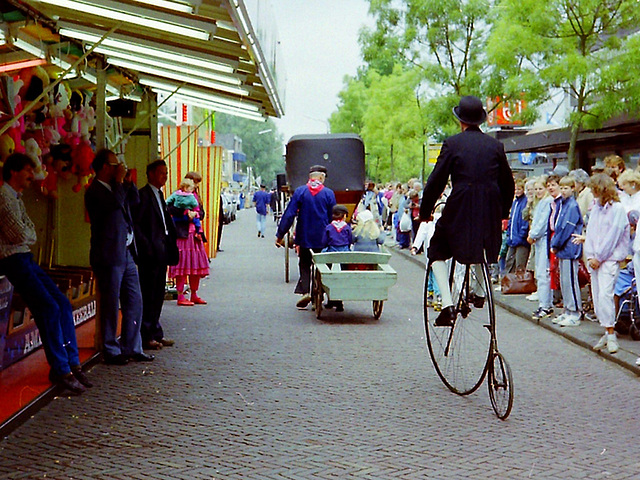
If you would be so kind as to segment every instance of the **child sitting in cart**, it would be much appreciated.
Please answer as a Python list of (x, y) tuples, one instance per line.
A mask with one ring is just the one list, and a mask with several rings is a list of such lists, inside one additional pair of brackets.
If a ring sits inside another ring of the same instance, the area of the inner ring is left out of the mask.
[(344, 221), (348, 214), (348, 210), (346, 206), (338, 204), (332, 207), (332, 222), (326, 226), (323, 238), (323, 243), (324, 247), (321, 252), (334, 252), (349, 251), (350, 247), (353, 242), (353, 236), (351, 226)]
[(196, 236), (199, 236), (202, 229), (201, 224), (199, 203), (194, 194), (195, 188), (195, 184), (193, 180), (185, 177), (181, 182), (178, 190), (172, 193), (166, 201), (167, 205), (175, 207), (186, 211), (184, 213), (186, 216), (188, 211), (192, 211), (196, 213), (193, 222), (195, 229)]
[(375, 220), (373, 214), (370, 210), (364, 209), (357, 214), (356, 221), (357, 223), (353, 231), (354, 240), (353, 249), (354, 251), (377, 252), (381, 251), (379, 245), (383, 245), (386, 238), (385, 233), (380, 229)]

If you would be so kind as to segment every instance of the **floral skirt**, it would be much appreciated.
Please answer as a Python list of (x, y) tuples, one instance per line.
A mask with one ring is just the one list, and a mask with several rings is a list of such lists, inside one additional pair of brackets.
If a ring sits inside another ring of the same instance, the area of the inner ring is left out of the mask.
[(179, 251), (179, 261), (177, 265), (169, 267), (169, 276), (172, 278), (181, 275), (194, 275), (205, 276), (209, 275), (209, 260), (201, 240), (195, 237), (195, 227), (192, 223), (189, 228), (189, 234), (187, 238), (183, 239), (177, 239), (177, 244)]

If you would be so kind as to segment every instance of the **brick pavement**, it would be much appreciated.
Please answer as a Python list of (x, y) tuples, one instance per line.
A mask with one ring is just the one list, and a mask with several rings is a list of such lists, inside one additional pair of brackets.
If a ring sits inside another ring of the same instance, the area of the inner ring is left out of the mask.
[(244, 211), (237, 222), (225, 227), (222, 254), (212, 264), (212, 276), (203, 283), (202, 295), (211, 302), (205, 307), (179, 308), (168, 301), (163, 317), (166, 333), (177, 340), (177, 346), (159, 351), (155, 362), (122, 367), (98, 365), (89, 373), (97, 386), (81, 397), (56, 399), (0, 443), (0, 479), (88, 479), (111, 480), (148, 479), (419, 479), (573, 479), (638, 479), (640, 471), (636, 445), (640, 430), (636, 408), (637, 380), (631, 373), (552, 333), (505, 311), (499, 313), (499, 345), (512, 366), (516, 395), (513, 413), (505, 423), (494, 418), (485, 386), (469, 397), (456, 397), (442, 386), (431, 366), (425, 345), (421, 310), (422, 268), (398, 255), (391, 262), (400, 275), (379, 322), (372, 319), (370, 303), (348, 303), (343, 314), (329, 313), (319, 322), (312, 311), (296, 311), (292, 285), (283, 283), (282, 251), (276, 251), (270, 238), (254, 238), (254, 213)]

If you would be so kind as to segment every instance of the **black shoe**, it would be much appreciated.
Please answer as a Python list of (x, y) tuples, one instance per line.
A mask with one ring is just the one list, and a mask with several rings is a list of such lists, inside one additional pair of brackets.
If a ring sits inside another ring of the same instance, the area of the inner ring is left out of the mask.
[(129, 356), (130, 360), (137, 362), (149, 362), (154, 360), (155, 356), (151, 354), (140, 353), (136, 353)]
[(261, 238), (265, 238), (264, 234), (261, 234), (260, 236)]
[(126, 365), (128, 362), (128, 357), (122, 354), (116, 355), (109, 355), (105, 354), (104, 357), (104, 363), (108, 365)]
[(64, 388), (69, 391), (74, 395), (78, 395), (82, 393), (86, 390), (84, 386), (76, 379), (72, 373), (62, 376), (58, 376), (52, 371), (50, 371), (49, 376), (49, 380), (53, 383)]
[(472, 292), (469, 296), (468, 301), (473, 304), (474, 308), (483, 308), (485, 300), (485, 297), (482, 297)]
[(336, 303), (335, 301), (336, 307), (335, 311), (338, 312), (343, 312), (344, 310), (344, 306), (342, 301), (337, 301)]
[(224, 252), (224, 250), (220, 248), (219, 249), (218, 247), (217, 252)]
[(84, 386), (85, 387), (89, 388), (93, 387), (93, 384), (88, 378), (82, 370), (78, 367), (79, 368), (72, 368), (72, 374), (78, 382)]
[(328, 310), (332, 309), (336, 306), (332, 301), (328, 301), (325, 305), (324, 303), (324, 308)]
[(453, 306), (449, 306), (443, 309), (438, 316), (435, 321), (435, 327), (448, 327), (453, 326), (456, 318), (456, 314), (455, 310)]

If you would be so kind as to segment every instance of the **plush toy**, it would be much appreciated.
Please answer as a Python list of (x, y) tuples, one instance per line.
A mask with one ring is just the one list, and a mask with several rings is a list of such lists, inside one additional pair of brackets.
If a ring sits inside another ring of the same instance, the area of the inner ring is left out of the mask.
[(91, 104), (92, 93), (86, 92), (82, 107), (79, 113), (80, 121), (80, 136), (81, 140), (86, 142), (90, 142), (90, 133), (94, 128), (96, 124), (96, 115), (95, 110)]
[(6, 133), (0, 136), (0, 169), (4, 164), (4, 162), (8, 156), (15, 152), (15, 144), (12, 138), (9, 134)]
[[(16, 77), (7, 83), (7, 92), (11, 109), (11, 113), (14, 118), (22, 112), (22, 99), (19, 93), (20, 90), (23, 85), (23, 81), (18, 77)], [(25, 125), (24, 118), (21, 117), (20, 119), (14, 122), (7, 132), (14, 142), (14, 148), (16, 152), (24, 153), (25, 149), (22, 145), (22, 136), (25, 131)]]
[(57, 183), (59, 178), (68, 179), (71, 177), (71, 169), (72, 161), (71, 154), (72, 150), (70, 146), (65, 144), (53, 145), (50, 152), (46, 157), (45, 163), (47, 170), (47, 176), (42, 183), (41, 187), (43, 194), (52, 198), (58, 198), (58, 188)]
[(78, 193), (82, 188), (88, 184), (88, 179), (92, 172), (91, 164), (92, 164), (94, 157), (94, 153), (89, 143), (83, 141), (73, 148), (72, 155), (72, 171), (78, 178), (78, 182), (71, 188), (74, 192)]
[(81, 138), (81, 119), (82, 115), (81, 112), (83, 105), (83, 96), (81, 92), (75, 89), (70, 96), (70, 108), (72, 115), (69, 124), (69, 131), (67, 134), (67, 143), (73, 146), (79, 145)]
[[(24, 102), (29, 103), (39, 97), (50, 84), (50, 79), (45, 69), (41, 66), (37, 66), (26, 69), (20, 70), (20, 77), (24, 83), (20, 91), (20, 95)], [(45, 118), (46, 105), (48, 104), (49, 97), (44, 95), (25, 116), (25, 121), (31, 128), (36, 125), (40, 125), (44, 122)]]
[(45, 179), (46, 173), (43, 167), (40, 157), (42, 151), (35, 138), (30, 138), (25, 141), (25, 151), (26, 155), (30, 157), (34, 162), (36, 164), (36, 168), (34, 170), (34, 179), (37, 181), (41, 181)]

